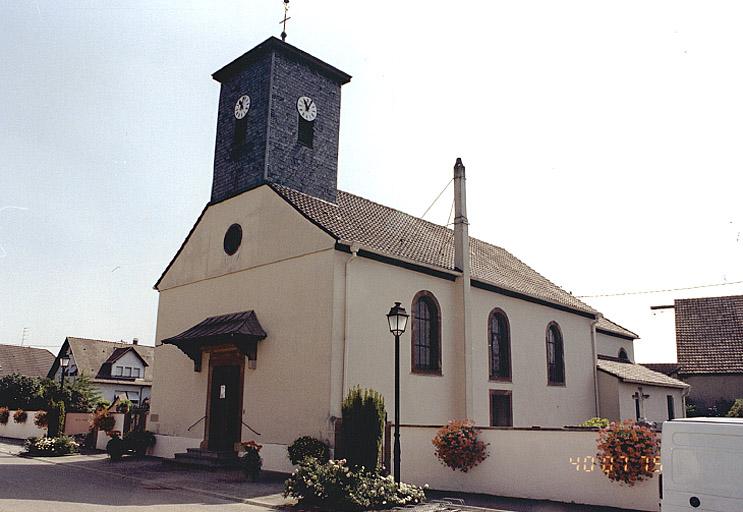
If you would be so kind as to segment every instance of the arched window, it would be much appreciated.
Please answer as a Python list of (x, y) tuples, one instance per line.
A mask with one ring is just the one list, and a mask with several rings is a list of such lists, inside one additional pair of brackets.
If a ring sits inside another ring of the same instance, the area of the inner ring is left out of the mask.
[(427, 291), (422, 291), (415, 295), (412, 306), (412, 371), (422, 373), (441, 373), (441, 352), (440, 311), (438, 303), (433, 295)]
[(511, 368), (510, 329), (507, 317), (503, 311), (499, 309), (495, 309), (490, 314), (488, 324), (489, 371), (490, 380), (511, 380)]
[(547, 363), (548, 371), (548, 385), (565, 385), (564, 349), (562, 336), (558, 325), (553, 322), (548, 326), (546, 336)]
[(624, 348), (620, 348), (618, 355), (619, 360), (623, 362), (630, 362), (628, 355)]

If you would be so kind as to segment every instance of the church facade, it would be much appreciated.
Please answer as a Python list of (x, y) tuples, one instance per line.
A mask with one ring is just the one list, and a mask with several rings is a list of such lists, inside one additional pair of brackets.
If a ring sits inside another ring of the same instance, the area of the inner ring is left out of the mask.
[[(384, 396), (388, 412), (394, 408), (394, 341), (384, 317), (394, 303), (401, 302), (411, 316), (401, 340), (401, 423), (440, 426), (454, 418), (469, 418), (481, 426), (554, 427), (576, 424), (601, 413), (602, 405), (615, 413), (612, 399), (599, 395), (602, 382), (609, 393), (630, 392), (601, 376), (601, 357), (613, 364), (614, 378), (635, 385), (630, 374), (634, 335), (538, 274), (504, 249), (467, 236), (465, 169), (459, 160), (454, 167), (456, 216), (453, 230), (336, 189), (341, 87), (352, 77), (287, 43), (271, 38), (212, 75), (221, 83), (212, 198), (156, 285), (159, 299), (150, 428), (161, 436), (157, 443), (168, 455), (191, 447), (227, 452), (250, 438), (262, 443), (265, 469), (287, 470), (286, 446), (303, 434), (333, 440), (344, 394), (355, 384), (376, 389)], [(684, 390), (666, 383), (655, 383), (681, 407)]]

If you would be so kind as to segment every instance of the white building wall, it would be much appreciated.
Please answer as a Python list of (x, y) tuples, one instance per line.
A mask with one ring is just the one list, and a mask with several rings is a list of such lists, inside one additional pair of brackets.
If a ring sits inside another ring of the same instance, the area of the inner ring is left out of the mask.
[(642, 393), (650, 396), (641, 402), (641, 414), (648, 420), (660, 423), (668, 420), (667, 399), (667, 395), (673, 396), (674, 404), (675, 417), (680, 418), (685, 417), (685, 413), (683, 399), (683, 390), (675, 388), (669, 388), (654, 386), (633, 384), (624, 382), (619, 382), (618, 388), (621, 419), (635, 419), (636, 415), (635, 406), (635, 401), (632, 397), (641, 387)]
[(603, 355), (615, 358), (619, 356), (619, 351), (623, 348), (626, 352), (630, 361), (634, 362), (634, 345), (633, 341), (618, 337), (609, 335), (599, 332), (597, 332), (596, 338), (598, 355)]

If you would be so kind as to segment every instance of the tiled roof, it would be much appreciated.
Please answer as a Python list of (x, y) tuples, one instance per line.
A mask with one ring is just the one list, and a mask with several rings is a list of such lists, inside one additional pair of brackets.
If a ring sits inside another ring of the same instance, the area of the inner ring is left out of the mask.
[(602, 331), (612, 334), (618, 335), (626, 338), (637, 339), (638, 335), (633, 332), (610, 320), (604, 317), (601, 317), (598, 322), (596, 326), (597, 330)]
[(45, 349), (0, 344), (0, 377), (16, 373), (30, 377), (45, 377), (55, 358), (53, 354)]
[[(117, 349), (134, 349), (151, 369), (154, 361), (154, 347), (102, 340), (68, 337), (63, 348), (67, 345), (80, 375), (84, 373), (95, 381), (98, 381), (97, 377), (102, 367)], [(151, 370), (145, 370), (143, 381), (152, 382)], [(53, 376), (57, 369), (56, 361), (49, 372), (49, 376)], [(116, 378), (106, 377), (107, 382)]]
[(681, 365), (680, 374), (728, 373), (743, 373), (743, 295), (675, 300), (675, 308), (677, 355), (678, 361)]
[(243, 336), (258, 339), (262, 339), (267, 336), (258, 320), (253, 310), (210, 317), (209, 317), (198, 324), (175, 336), (162, 340), (162, 344), (177, 344), (183, 342), (197, 342), (204, 339), (217, 338), (221, 339), (231, 336)]
[[(283, 186), (272, 184), (271, 187), (307, 218), (339, 241), (355, 242), (393, 258), (398, 258), (448, 270), (454, 270), (454, 239), (453, 230), (424, 220), (346, 192), (338, 191), (337, 204), (330, 203)], [(470, 237), (470, 249), (472, 278), (510, 291), (529, 296), (563, 307), (589, 314), (598, 314), (595, 310), (541, 275), (504, 249)], [(630, 331), (622, 331), (634, 336)]]
[(679, 372), (680, 366), (678, 363), (643, 363), (642, 365), (649, 369), (669, 376)]
[(658, 372), (653, 371), (640, 364), (627, 363), (600, 359), (597, 362), (598, 369), (615, 376), (625, 382), (668, 387), (683, 388), (688, 387), (688, 384)]

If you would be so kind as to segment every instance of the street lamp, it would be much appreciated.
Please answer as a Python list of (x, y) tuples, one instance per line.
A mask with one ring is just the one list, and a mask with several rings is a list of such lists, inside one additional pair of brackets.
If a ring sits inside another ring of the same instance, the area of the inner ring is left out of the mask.
[(400, 346), (399, 339), (401, 334), (405, 332), (406, 327), (409, 316), (406, 312), (405, 308), (401, 306), (401, 302), (396, 302), (387, 315), (390, 331), (395, 337), (395, 406), (394, 419), (395, 423), (394, 440), (394, 479), (397, 484), (401, 482), (400, 475), (400, 434), (399, 430), (400, 420)]
[(60, 357), (61, 376), (60, 385), (61, 390), (63, 390), (64, 384), (64, 378), (66, 371), (66, 370), (69, 365), (70, 359), (68, 356), (64, 355)]

